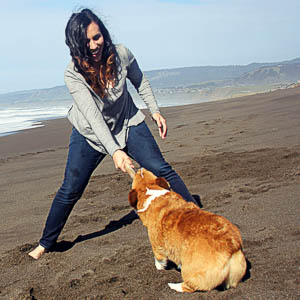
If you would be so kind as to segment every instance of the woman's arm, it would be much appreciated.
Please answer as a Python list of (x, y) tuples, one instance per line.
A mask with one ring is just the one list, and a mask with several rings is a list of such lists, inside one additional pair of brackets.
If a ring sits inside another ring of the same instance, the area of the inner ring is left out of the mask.
[(111, 132), (106, 123), (101, 112), (98, 107), (95, 103), (90, 91), (82, 81), (74, 76), (71, 72), (65, 71), (65, 82), (74, 100), (75, 105), (77, 106), (80, 111), (88, 121), (98, 139), (112, 157), (115, 165), (116, 169), (120, 169), (124, 172), (126, 172), (126, 164), (133, 168), (135, 168), (131, 160), (128, 156), (120, 147), (116, 142), (111, 133)]
[(152, 118), (156, 123), (159, 129), (159, 133), (162, 139), (166, 138), (167, 134), (167, 126), (165, 118), (161, 115), (155, 98), (151, 87), (149, 82), (146, 78), (143, 73), (140, 69), (136, 60), (130, 50), (126, 48), (128, 53), (128, 57), (129, 63), (127, 70), (128, 70), (127, 75), (128, 78), (134, 86), (152, 114)]
[(114, 152), (121, 149), (115, 140), (111, 133), (111, 132), (106, 123), (101, 112), (95, 102), (92, 96), (90, 91), (83, 81), (78, 78), (71, 72), (67, 70), (65, 73), (65, 82), (73, 99), (76, 106), (80, 111), (89, 123), (92, 129), (97, 137), (101, 143), (105, 148), (110, 155), (113, 156)]
[(154, 113), (152, 116), (152, 118), (156, 123), (159, 129), (160, 138), (165, 139), (167, 135), (167, 124), (165, 118), (159, 113)]
[(127, 68), (127, 77), (131, 82), (137, 91), (141, 98), (145, 103), (152, 114), (157, 113), (159, 113), (159, 109), (151, 87), (149, 82), (140, 69), (138, 64), (135, 58), (128, 48), (126, 48), (128, 55), (128, 60), (129, 62)]

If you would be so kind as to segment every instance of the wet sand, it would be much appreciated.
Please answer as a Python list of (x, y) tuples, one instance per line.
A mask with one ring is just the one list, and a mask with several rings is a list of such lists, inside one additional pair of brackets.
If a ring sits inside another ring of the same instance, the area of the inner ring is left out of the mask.
[(181, 282), (180, 273), (175, 269), (156, 271), (152, 253), (146, 230), (128, 204), (127, 196), (130, 189), (131, 180), (128, 175), (115, 170), (111, 159), (107, 157), (94, 174), (83, 196), (74, 209), (55, 249), (35, 262), (26, 254), (37, 245), (52, 200), (62, 181), (68, 148), (68, 143), (71, 127), (66, 119), (53, 120), (45, 122), (45, 127), (33, 129), (0, 138), (0, 270), (0, 299), (190, 299), (299, 299), (300, 295), (300, 142), (300, 87), (228, 100), (177, 107), (163, 108), (162, 113), (168, 119), (169, 135), (165, 141), (160, 140), (154, 124), (147, 118), (150, 127), (157, 140), (166, 159), (182, 177), (192, 194), (199, 199), (203, 208), (226, 217), (240, 228), (244, 242), (244, 250), (248, 260), (248, 273), (238, 288), (225, 291), (216, 290), (191, 294), (178, 294), (167, 286), (167, 282)]

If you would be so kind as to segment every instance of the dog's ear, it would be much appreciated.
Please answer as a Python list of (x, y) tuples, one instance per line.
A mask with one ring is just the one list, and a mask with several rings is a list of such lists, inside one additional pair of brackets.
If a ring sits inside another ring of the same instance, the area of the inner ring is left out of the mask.
[(165, 178), (161, 177), (157, 177), (159, 178), (156, 178), (156, 184), (165, 189), (170, 190), (170, 186), (168, 182), (167, 182)]
[(137, 191), (134, 189), (133, 189), (129, 192), (128, 199), (130, 204), (133, 208), (137, 209), (137, 199), (138, 201), (137, 195)]

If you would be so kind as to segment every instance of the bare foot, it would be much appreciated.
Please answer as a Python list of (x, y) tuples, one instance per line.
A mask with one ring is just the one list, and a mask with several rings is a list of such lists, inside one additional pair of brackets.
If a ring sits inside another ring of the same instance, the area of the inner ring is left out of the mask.
[(44, 246), (38, 245), (34, 250), (29, 253), (28, 254), (28, 255), (37, 260), (38, 259), (47, 251), (46, 248), (42, 247)]

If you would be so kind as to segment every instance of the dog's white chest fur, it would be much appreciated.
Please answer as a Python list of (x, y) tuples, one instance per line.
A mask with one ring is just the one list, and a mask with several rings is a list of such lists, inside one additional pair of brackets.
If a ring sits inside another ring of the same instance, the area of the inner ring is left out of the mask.
[(150, 195), (149, 196), (144, 204), (144, 206), (143, 208), (138, 210), (137, 212), (143, 212), (147, 210), (151, 203), (154, 199), (163, 195), (164, 195), (170, 191), (165, 189), (161, 190), (156, 190), (148, 189), (147, 187), (146, 195)]

